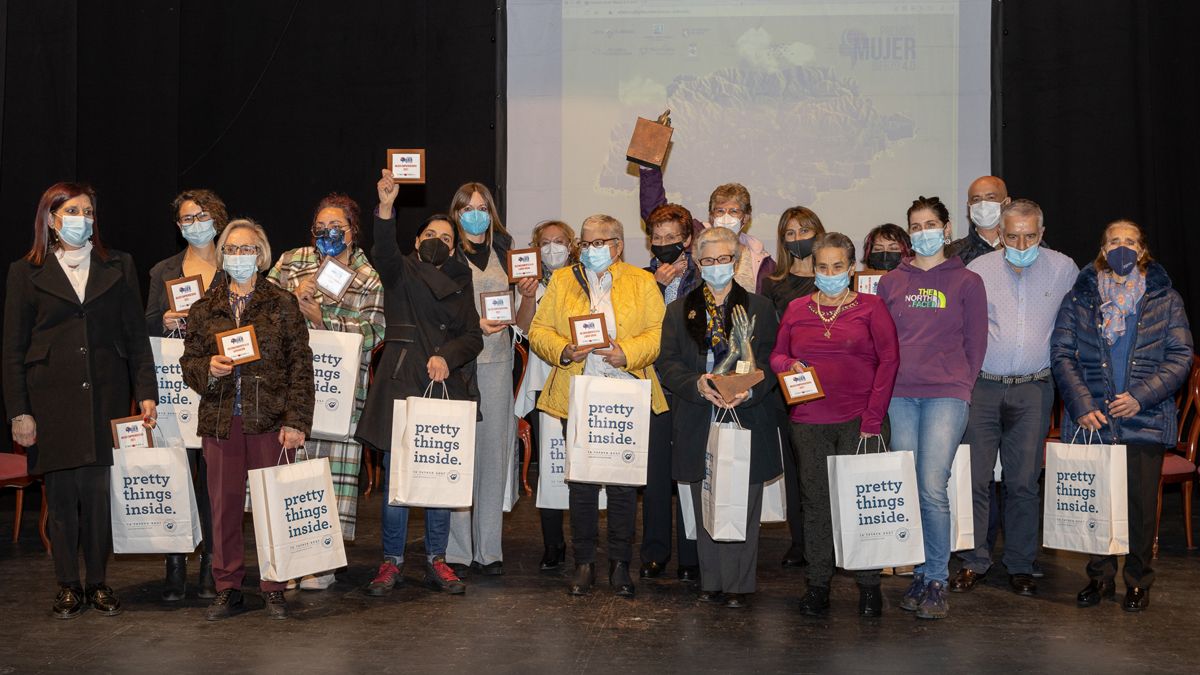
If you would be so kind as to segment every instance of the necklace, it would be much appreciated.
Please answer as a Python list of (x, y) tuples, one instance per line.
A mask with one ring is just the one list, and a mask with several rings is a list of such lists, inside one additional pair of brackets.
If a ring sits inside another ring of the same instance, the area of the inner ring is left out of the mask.
[(831, 317), (827, 319), (821, 307), (819, 298), (820, 294), (814, 295), (814, 300), (817, 305), (817, 313), (825, 328), (823, 335), (827, 339), (831, 339), (831, 328), (838, 317), (849, 295), (849, 287), (843, 291), (842, 298), (833, 312)]

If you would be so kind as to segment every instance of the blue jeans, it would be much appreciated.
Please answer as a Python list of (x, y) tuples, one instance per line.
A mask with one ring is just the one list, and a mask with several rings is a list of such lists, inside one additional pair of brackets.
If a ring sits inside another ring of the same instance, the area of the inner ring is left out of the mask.
[[(384, 556), (398, 563), (403, 562), (407, 539), (409, 507), (389, 505), (387, 500), (390, 460), (390, 452), (383, 454), (383, 476), (382, 539)], [(425, 508), (425, 548), (428, 560), (432, 561), (436, 557), (445, 557), (449, 536), (451, 511), (447, 509)]]
[(892, 398), (889, 408), (892, 451), (914, 451), (926, 562), (915, 569), (915, 573), (924, 575), (926, 580), (947, 583), (951, 525), (948, 496), (948, 482), (955, 453), (962, 440), (968, 417), (969, 403), (955, 398), (908, 398)]

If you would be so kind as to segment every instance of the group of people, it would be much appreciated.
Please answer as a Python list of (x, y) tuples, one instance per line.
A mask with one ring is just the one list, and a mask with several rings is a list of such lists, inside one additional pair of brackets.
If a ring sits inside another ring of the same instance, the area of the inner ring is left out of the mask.
[[(1192, 340), (1181, 298), (1151, 255), (1141, 226), (1123, 219), (1104, 226), (1095, 260), (1082, 267), (1045, 245), (1042, 209), (1029, 199), (1011, 199), (999, 177), (980, 177), (968, 189), (969, 235), (953, 242), (949, 208), (936, 197), (919, 197), (907, 208), (906, 223), (872, 228), (861, 249), (803, 205), (787, 209), (778, 220), (775, 256), (749, 232), (753, 213), (749, 191), (737, 183), (714, 189), (704, 220), (666, 199), (661, 170), (641, 169), (641, 213), (653, 258), (645, 270), (625, 262), (625, 227), (607, 214), (587, 217), (577, 231), (559, 219), (537, 224), (530, 243), (541, 253), (542, 277), (510, 282), (505, 262), (515, 246), (486, 185), (466, 182), (450, 200), (449, 211), (402, 223), (393, 207), (399, 189), (386, 170), (378, 183), (371, 255), (359, 247), (361, 209), (347, 196), (333, 193), (316, 204), (309, 245), (273, 258), (265, 230), (252, 219), (230, 219), (221, 198), (209, 190), (184, 191), (172, 203), (172, 217), (187, 247), (153, 267), (145, 307), (130, 255), (106, 248), (100, 235), (96, 193), (86, 185), (62, 182), (48, 189), (37, 206), (31, 251), (9, 268), (3, 349), (4, 394), (16, 442), (27, 448), (31, 472), (44, 475), (58, 588), (52, 614), (71, 619), (90, 606), (104, 615), (120, 613), (122, 604), (105, 580), (111, 541), (108, 471), (113, 459), (109, 420), (128, 416), (132, 401), (152, 427), (158, 398), (149, 336), (183, 337), (182, 378), (199, 396), (200, 450), (191, 452), (203, 533), (197, 594), (211, 600), (205, 616), (214, 621), (245, 611), (243, 515), (248, 470), (274, 465), (300, 448), (330, 460), (344, 538), (353, 539), (362, 447), (391, 451), (393, 401), (423, 394), (431, 383), (443, 383), (449, 399), (478, 401), (472, 508), (468, 510), (425, 508), (423, 578), (434, 590), (463, 594), (465, 574), (501, 575), (505, 468), (515, 450), (518, 416), (555, 422), (538, 434), (560, 434), (569, 410), (571, 379), (579, 375), (649, 381), (651, 406), (639, 578), (660, 578), (675, 551), (677, 578), (698, 587), (700, 601), (738, 609), (755, 590), (763, 486), (782, 475), (792, 542), (782, 564), (806, 569), (807, 589), (798, 606), (804, 615), (826, 615), (835, 565), (827, 458), (881, 447), (914, 452), (925, 554), (898, 606), (924, 619), (948, 616), (947, 592), (969, 592), (992, 568), (991, 522), (1004, 524), (1004, 565), (1016, 594), (1036, 594), (1041, 457), (1057, 385), (1066, 440), (1081, 426), (1091, 440), (1128, 446), (1130, 550), (1124, 569), (1127, 611), (1148, 606), (1157, 483), (1165, 448), (1177, 440), (1174, 394), (1192, 367)], [(703, 526), (688, 540), (683, 523), (685, 502), (702, 523), (701, 492), (710, 425), (730, 409), (751, 438), (745, 541), (715, 541)], [(363, 335), (352, 441), (311, 441), (314, 397), (309, 328)], [(569, 481), (572, 595), (589, 595), (595, 584), (602, 485)], [(638, 487), (606, 485), (608, 582), (615, 595), (632, 598)], [(819, 372), (825, 397), (788, 407), (773, 375), (727, 399), (712, 383), (714, 369), (749, 345), (754, 362), (779, 375), (809, 369)], [(948, 477), (959, 443), (970, 444), (975, 542), (952, 579)], [(365, 593), (384, 597), (403, 579), (409, 508), (383, 502), (381, 563)], [(1093, 556), (1077, 603), (1087, 607), (1115, 594), (1116, 556)], [(567, 561), (562, 511), (542, 508), (543, 570), (556, 570)], [(238, 365), (217, 351), (218, 332), (255, 325), (261, 359)], [(186, 313), (169, 310), (165, 282), (200, 275), (207, 291)], [(571, 317), (603, 314), (610, 344), (600, 349), (573, 344)], [(878, 617), (884, 609), (879, 570), (857, 570), (860, 616)], [(356, 274), (346, 293), (334, 298), (315, 285), (317, 269), (333, 257)], [(513, 323), (481, 318), (479, 293), (515, 290)], [(167, 555), (163, 601), (184, 598), (187, 555)], [(287, 617), (286, 583), (261, 580), (268, 616)], [(526, 340), (531, 350), (519, 395), (514, 398), (514, 344)], [(325, 589), (336, 580), (332, 571), (297, 580), (301, 589)], [(1003, 515), (991, 475), (998, 453), (1003, 467)], [(882, 274), (874, 294), (854, 282), (856, 274)], [(692, 497), (675, 506), (676, 485)]]

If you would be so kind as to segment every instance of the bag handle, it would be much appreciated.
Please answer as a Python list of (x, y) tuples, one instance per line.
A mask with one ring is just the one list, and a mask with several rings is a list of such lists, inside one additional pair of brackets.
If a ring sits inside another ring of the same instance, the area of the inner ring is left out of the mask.
[(744, 429), (734, 408), (719, 408), (714, 421), (719, 424), (724, 423), (730, 416), (739, 429)]
[[(286, 448), (281, 447), (281, 451), (277, 459), (277, 467), (285, 462), (292, 465), (293, 461), (286, 455)], [(304, 461), (308, 461), (313, 458), (308, 453), (305, 445), (302, 445), (296, 449), (296, 461), (300, 461), (298, 457), (300, 451), (304, 453)]]
[[(1093, 445), (1093, 440), (1099, 433), (1093, 429), (1088, 429), (1088, 433), (1085, 437), (1085, 444), (1089, 445)], [(1069, 445), (1076, 445), (1075, 440), (1084, 427), (1077, 425), (1075, 431), (1068, 444)]]
[[(856, 448), (855, 455), (861, 454), (867, 449), (869, 455), (869, 450), (866, 445), (868, 437), (860, 437), (859, 442)], [(882, 434), (878, 434), (873, 437), (878, 439), (878, 443), (880, 450), (879, 452), (886, 453), (889, 451), (883, 438)]]
[(447, 386), (444, 380), (439, 383), (436, 383), (431, 380), (423, 393), (422, 398), (431, 398), (435, 384), (442, 384), (442, 399), (447, 400), (449, 399)]

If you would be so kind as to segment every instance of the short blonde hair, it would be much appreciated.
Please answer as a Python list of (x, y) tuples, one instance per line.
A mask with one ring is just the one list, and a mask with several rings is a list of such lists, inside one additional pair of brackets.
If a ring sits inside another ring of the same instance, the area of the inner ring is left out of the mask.
[(616, 238), (622, 240), (624, 239), (623, 226), (617, 219), (611, 216), (603, 214), (595, 214), (585, 219), (581, 226), (580, 237), (582, 237), (584, 231), (590, 227), (600, 227), (604, 228), (606, 234), (606, 238)]
[(257, 267), (260, 272), (268, 269), (271, 263), (272, 255), (268, 239), (265, 231), (261, 225), (252, 219), (240, 218), (229, 222), (220, 235), (217, 245), (217, 266), (222, 267), (224, 255), (223, 249), (231, 233), (239, 229), (250, 230), (255, 235), (259, 249), (257, 260)]
[(732, 200), (737, 202), (742, 211), (746, 216), (750, 216), (752, 212), (752, 206), (749, 192), (745, 186), (739, 183), (728, 183), (719, 186), (713, 190), (710, 196), (708, 207), (710, 215), (716, 207), (716, 203)]
[(733, 248), (732, 252), (736, 259), (740, 253), (740, 249), (741, 245), (737, 234), (727, 228), (721, 227), (708, 227), (701, 231), (696, 237), (693, 247), (695, 258), (703, 258), (703, 248), (709, 244), (722, 243), (731, 245)]

